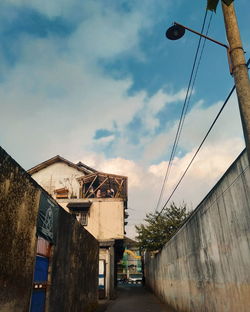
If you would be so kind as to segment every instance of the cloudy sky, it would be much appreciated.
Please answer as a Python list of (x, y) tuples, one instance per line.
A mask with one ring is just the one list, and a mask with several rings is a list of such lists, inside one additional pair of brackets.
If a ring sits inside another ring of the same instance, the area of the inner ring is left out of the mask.
[[(74, 162), (79, 160), (102, 171), (127, 175), (129, 179), (129, 224), (127, 234), (134, 237), (134, 224), (141, 223), (146, 213), (155, 210), (177, 127), (199, 37), (188, 32), (181, 40), (172, 42), (165, 38), (165, 30), (175, 21), (200, 31), (205, 13), (206, 1), (166, 0), (31, 0), (0, 0), (0, 108), (0, 144), (17, 162), (27, 169), (58, 154)], [(204, 51), (173, 166), (160, 207), (168, 197), (202, 139), (233, 85), (233, 80), (229, 73), (225, 49), (207, 41)], [(236, 99), (234, 95), (173, 199), (177, 203), (185, 202), (193, 209), (219, 178), (244, 147)], [(249, 57), (250, 44), (249, 33), (250, 26), (248, 0), (236, 1), (236, 9), (246, 56)], [(221, 7), (212, 17), (209, 36), (226, 43)]]

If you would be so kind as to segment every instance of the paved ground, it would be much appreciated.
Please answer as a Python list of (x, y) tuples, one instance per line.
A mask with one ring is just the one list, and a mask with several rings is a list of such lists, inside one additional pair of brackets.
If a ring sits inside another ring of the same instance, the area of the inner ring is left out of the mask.
[(118, 295), (117, 299), (110, 302), (104, 311), (107, 312), (174, 312), (173, 310), (168, 308), (159, 301), (155, 296), (142, 286), (138, 285), (123, 285), (118, 287)]

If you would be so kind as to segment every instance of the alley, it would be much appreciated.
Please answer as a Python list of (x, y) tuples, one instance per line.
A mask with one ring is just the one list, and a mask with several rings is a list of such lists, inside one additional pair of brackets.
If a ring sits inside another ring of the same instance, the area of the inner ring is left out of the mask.
[(168, 308), (160, 302), (158, 298), (156, 297), (144, 287), (140, 285), (123, 285), (118, 287), (118, 295), (117, 299), (110, 303), (105, 311), (106, 312), (174, 312), (173, 310)]

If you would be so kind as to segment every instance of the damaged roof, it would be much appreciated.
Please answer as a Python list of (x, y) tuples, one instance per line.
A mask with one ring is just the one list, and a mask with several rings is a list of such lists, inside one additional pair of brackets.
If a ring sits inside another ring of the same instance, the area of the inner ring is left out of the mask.
[(86, 165), (81, 162), (79, 162), (76, 164), (64, 158), (59, 155), (56, 156), (51, 158), (35, 166), (28, 170), (26, 171), (31, 175), (51, 165), (55, 163), (62, 162), (73, 168), (74, 168), (82, 172), (86, 175), (90, 174), (95, 173), (98, 171)]

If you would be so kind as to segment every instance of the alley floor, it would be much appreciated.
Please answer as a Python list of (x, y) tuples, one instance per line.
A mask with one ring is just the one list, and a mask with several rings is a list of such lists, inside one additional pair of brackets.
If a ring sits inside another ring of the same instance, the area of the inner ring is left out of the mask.
[(155, 296), (144, 287), (140, 285), (123, 285), (118, 287), (118, 296), (116, 300), (112, 301), (106, 308), (105, 312), (174, 312), (173, 310), (168, 308)]

